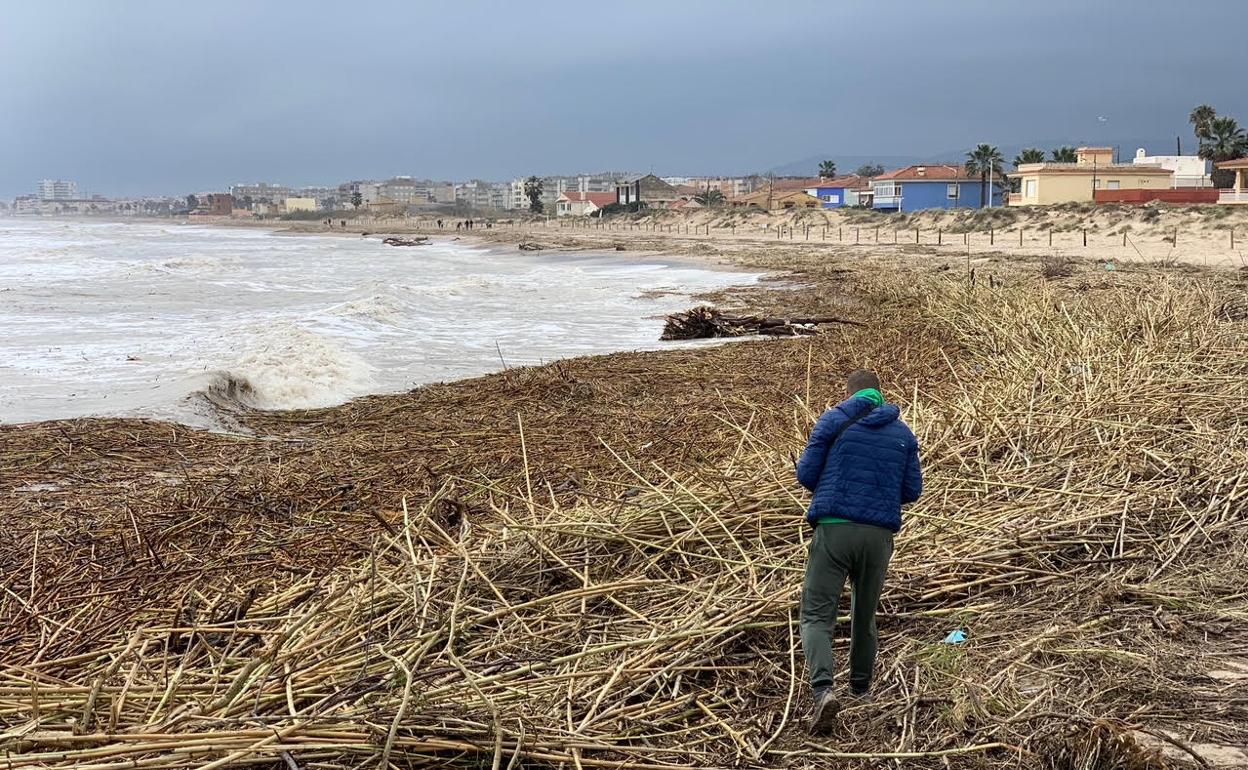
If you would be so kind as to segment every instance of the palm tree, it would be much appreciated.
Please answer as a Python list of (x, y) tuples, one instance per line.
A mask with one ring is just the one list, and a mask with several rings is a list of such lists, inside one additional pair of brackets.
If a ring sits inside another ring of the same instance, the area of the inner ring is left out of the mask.
[(836, 177), (836, 165), (834, 161), (830, 160), (825, 160), (820, 162), (818, 170), (819, 177)]
[(987, 144), (980, 144), (973, 150), (967, 153), (966, 172), (970, 175), (978, 174), (980, 178), (980, 207), (984, 206), (988, 200), (988, 179), (990, 174), (1003, 177), (1003, 157), (998, 148)]
[(1063, 146), (1052, 149), (1050, 154), (1053, 162), (1058, 163), (1077, 163), (1077, 153), (1075, 148), (1068, 146)]
[(1045, 160), (1045, 154), (1043, 150), (1036, 148), (1025, 148), (1020, 154), (1016, 156), (1013, 162), (1016, 169), (1022, 164), (1043, 163)]
[(358, 208), (362, 205), (363, 201), (363, 196), (358, 190), (353, 192), (351, 196), (351, 203), (354, 209), (358, 210)]
[(1218, 117), (1216, 111), (1213, 107), (1206, 104), (1202, 104), (1194, 108), (1189, 115), (1189, 122), (1193, 125), (1194, 133), (1198, 140), (1207, 140), (1210, 136), (1210, 130), (1212, 122)]
[[(1218, 162), (1237, 159), (1248, 156), (1248, 133), (1240, 127), (1235, 119), (1228, 117), (1219, 117), (1212, 120), (1209, 125), (1206, 138), (1202, 140), (1198, 154), (1202, 159)], [(1233, 171), (1221, 170), (1215, 168), (1212, 177), (1214, 187), (1230, 187), (1233, 183)]]
[(529, 200), (529, 208), (532, 213), (540, 214), (543, 210), (543, 205), (541, 201), (541, 197), (543, 193), (543, 184), (542, 180), (534, 175), (525, 180), (523, 187), (524, 196)]
[(725, 202), (725, 197), (721, 190), (714, 188), (709, 188), (694, 197), (697, 202), (705, 206), (716, 206), (721, 205)]

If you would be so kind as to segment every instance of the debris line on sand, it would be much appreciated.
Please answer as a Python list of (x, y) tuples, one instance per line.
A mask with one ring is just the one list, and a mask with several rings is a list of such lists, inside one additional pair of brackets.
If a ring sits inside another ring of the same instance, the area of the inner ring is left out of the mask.
[(820, 324), (841, 324), (861, 326), (863, 322), (831, 316), (778, 317), (746, 316), (729, 316), (710, 306), (700, 306), (689, 310), (667, 316), (660, 340), (683, 340), (707, 338), (735, 337), (748, 335), (799, 336), (818, 334)]
[(383, 243), (390, 246), (408, 247), (413, 246), (420, 246), (428, 244), (428, 237), (422, 236), (418, 236), (410, 238), (405, 238), (394, 236), (384, 238)]

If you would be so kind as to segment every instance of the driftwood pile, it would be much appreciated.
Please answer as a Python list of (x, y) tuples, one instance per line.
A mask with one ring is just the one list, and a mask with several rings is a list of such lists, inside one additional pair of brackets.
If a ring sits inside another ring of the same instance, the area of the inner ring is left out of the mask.
[(522, 251), (533, 251), (542, 250), (546, 247), (538, 243), (534, 242), (520, 242), (518, 245), (518, 249)]
[(383, 243), (390, 246), (417, 246), (428, 245), (428, 236), (418, 236), (411, 238), (405, 238), (394, 236), (384, 238)]
[(830, 316), (781, 317), (745, 316), (729, 316), (710, 306), (700, 306), (689, 310), (667, 316), (660, 340), (682, 340), (746, 336), (746, 335), (797, 336), (818, 334), (820, 324), (844, 324), (862, 326), (862, 322)]

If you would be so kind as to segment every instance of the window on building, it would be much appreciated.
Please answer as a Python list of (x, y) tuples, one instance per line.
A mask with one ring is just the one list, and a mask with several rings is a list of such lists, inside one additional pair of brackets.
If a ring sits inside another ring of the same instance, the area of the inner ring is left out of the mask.
[(947, 184), (947, 198), (951, 200), (957, 200), (959, 197), (959, 184)]
[(1037, 194), (1037, 180), (1029, 179), (1025, 183), (1025, 197), (1030, 198), (1035, 198)]
[(1114, 190), (1120, 189), (1120, 180), (1108, 180), (1107, 185), (1107, 189)]

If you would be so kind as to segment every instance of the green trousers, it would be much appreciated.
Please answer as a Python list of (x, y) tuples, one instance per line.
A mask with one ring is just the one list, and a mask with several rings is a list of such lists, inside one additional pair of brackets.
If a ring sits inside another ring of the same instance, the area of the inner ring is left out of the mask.
[(851, 583), (850, 686), (854, 692), (864, 692), (870, 687), (877, 650), (877, 633), (875, 616), (888, 564), (893, 551), (893, 532), (884, 528), (857, 523), (817, 524), (808, 551), (808, 560), (801, 600), (800, 632), (812, 688), (831, 687), (834, 677), (832, 639), (837, 617), (839, 601), (846, 579)]

